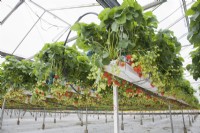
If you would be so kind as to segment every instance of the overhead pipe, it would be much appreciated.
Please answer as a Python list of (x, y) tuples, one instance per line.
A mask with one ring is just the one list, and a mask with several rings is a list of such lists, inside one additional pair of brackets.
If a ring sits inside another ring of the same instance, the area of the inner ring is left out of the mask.
[(156, 1), (151, 3), (144, 6), (143, 7), (144, 10), (146, 10), (156, 6), (164, 3), (165, 2), (167, 2), (167, 0), (158, 0)]
[(26, 1), (24, 0), (20, 0), (16, 5), (9, 13), (0, 23), (0, 25), (3, 25), (4, 23), (14, 12), (15, 11)]

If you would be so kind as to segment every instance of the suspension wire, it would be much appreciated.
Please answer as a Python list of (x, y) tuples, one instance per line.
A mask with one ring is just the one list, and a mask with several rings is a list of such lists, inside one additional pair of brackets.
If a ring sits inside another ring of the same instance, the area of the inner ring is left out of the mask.
[[(28, 11), (29, 14), (33, 22), (34, 22), (33, 16), (32, 16), (30, 11), (33, 11), (31, 10), (30, 9), (31, 9), (27, 3), (25, 1), (26, 7), (29, 7), (26, 9), (29, 9)], [(36, 27), (41, 39), (43, 42), (44, 43), (45, 43), (44, 38), (43, 39), (42, 35), (39, 30), (37, 24)]]
[[(68, 30), (70, 27), (69, 25), (67, 28), (65, 26), (61, 26), (53, 24), (44, 19), (41, 18), (40, 22), (41, 26), (41, 28), (45, 31), (46, 31), (52, 27), (61, 28), (63, 28), (63, 30), (55, 36), (59, 36), (57, 35), (62, 34), (56, 39), (58, 40), (53, 40), (57, 37), (55, 37), (51, 40), (54, 42), (57, 42)], [(47, 30), (43, 28), (41, 20), (46, 23), (50, 25), (51, 25)], [(29, 8), (35, 16), (39, 17), (39, 16), (36, 12), (35, 14), (35, 10), (34, 12), (33, 9), (27, 4), (29, 3), (26, 3)]]
[[(41, 19), (42, 21), (54, 27), (59, 28), (65, 28), (65, 26), (61, 26), (53, 24), (42, 18)], [(25, 2), (27, 6), (30, 10), (30, 12), (31, 10), (33, 14), (39, 18), (39, 15), (30, 7), (28, 3)]]
[(56, 15), (51, 12), (47, 10), (43, 7), (31, 0), (29, 0), (32, 4), (43, 10), (53, 16), (61, 21), (69, 26), (71, 26), (71, 24), (70, 24)]
[(188, 34), (188, 32), (183, 34), (178, 38), (178, 42), (180, 40)]
[[(53, 42), (57, 42), (62, 36), (63, 38), (63, 36), (70, 28), (71, 27), (66, 27), (68, 28), (64, 29), (55, 36), (52, 40)], [(57, 40), (56, 38), (57, 36)], [(59, 35), (60, 35), (60, 36), (59, 37)]]
[(163, 3), (157, 6), (153, 9), (152, 8), (152, 12), (159, 8)]
[(37, 23), (45, 13), (45, 10), (38, 19), (33, 25), (22, 39), (18, 45), (17, 46), (12, 53), (12, 56), (15, 52), (19, 47), (22, 43), (32, 30), (35, 26)]
[(90, 4), (85, 4), (74, 6), (63, 7), (50, 9), (46, 9), (49, 11), (55, 11), (62, 10), (71, 9), (82, 8), (89, 7), (100, 6), (100, 4), (96, 3), (92, 3)]
[(167, 29), (171, 28), (173, 26), (186, 17), (185, 16), (184, 14), (183, 16), (182, 16), (172, 23), (167, 27), (165, 28)]
[(187, 44), (189, 45), (184, 45), (181, 47), (185, 47), (194, 46), (192, 44)]
[[(183, 5), (182, 3), (180, 6), (171, 13), (166, 17), (160, 21), (158, 22), (161, 23), (167, 19), (179, 10)], [(189, 3), (186, 5), (188, 6), (190, 5), (195, 2), (193, 1)]]

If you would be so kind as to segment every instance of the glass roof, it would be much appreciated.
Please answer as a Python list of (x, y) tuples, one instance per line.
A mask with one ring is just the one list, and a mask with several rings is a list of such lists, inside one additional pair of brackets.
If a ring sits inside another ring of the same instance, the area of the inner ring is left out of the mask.
[[(45, 43), (49, 43), (59, 41), (64, 41), (71, 25), (73, 25), (78, 18), (85, 13), (90, 12), (100, 13), (104, 9), (94, 0), (41, 0), (29, 0), (24, 2), (16, 9), (0, 27), (0, 51), (26, 58), (30, 58), (35, 54), (42, 48)], [(184, 66), (192, 62), (191, 61), (189, 54), (192, 49), (192, 47), (187, 39), (187, 35), (188, 29), (186, 20), (184, 16), (183, 0), (168, 0), (162, 4), (147, 10), (151, 10), (156, 15), (159, 22), (159, 29), (169, 29), (173, 31), (175, 35), (182, 44), (181, 54), (185, 61)], [(2, 21), (16, 5), (18, 3), (23, 0), (0, 0), (0, 21)], [(99, 23), (98, 17), (92, 14), (85, 17), (80, 21), (83, 22), (89, 23), (92, 22)], [(197, 91), (200, 81), (195, 82), (189, 74), (188, 72), (185, 72), (185, 77), (189, 80)], [(154, 2), (157, 0), (137, 0), (142, 6), (146, 5), (152, 2)], [(187, 9), (194, 3), (194, 0), (186, 0)], [(76, 33), (72, 33), (69, 38), (74, 37)], [(0, 63), (5, 59), (0, 58)], [(124, 0), (118, 0), (119, 4)]]

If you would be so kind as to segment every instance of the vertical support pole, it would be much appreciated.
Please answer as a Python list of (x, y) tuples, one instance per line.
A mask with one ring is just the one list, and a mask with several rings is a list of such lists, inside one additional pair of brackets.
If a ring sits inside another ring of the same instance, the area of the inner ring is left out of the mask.
[(0, 129), (2, 129), (3, 118), (5, 106), (6, 99), (4, 98), (2, 106), (2, 109), (0, 121)]
[(150, 109), (149, 111), (149, 118), (150, 116)]
[(98, 112), (98, 121), (99, 119), (99, 110)]
[(88, 133), (88, 127), (87, 129), (88, 119), (88, 110), (86, 106), (86, 128), (84, 132), (84, 133)]
[(189, 123), (189, 126), (192, 126), (190, 116), (190, 111), (188, 110)]
[(26, 112), (25, 108), (23, 111), (24, 111), (22, 117), (21, 115), (21, 119), (25, 116)]
[(80, 116), (81, 126), (83, 126), (83, 112), (81, 108), (80, 112)]
[(183, 124), (184, 128), (183, 126), (184, 132), (185, 133), (187, 133), (187, 130), (185, 124), (184, 116), (183, 112), (183, 108), (182, 107), (182, 112)]
[(156, 113), (152, 111), (152, 122), (154, 122), (154, 113)]
[(107, 124), (107, 111), (105, 111), (105, 119), (106, 117), (105, 121)]
[(55, 124), (56, 122), (56, 111), (55, 109), (54, 121)]
[[(171, 109), (171, 105), (170, 104), (168, 105), (169, 109), (170, 119), (171, 125), (171, 129), (172, 133), (174, 133), (173, 121), (172, 118)], [(166, 116), (167, 116), (167, 115), (166, 114)]]
[(121, 126), (121, 130), (124, 130), (124, 126), (123, 119), (123, 108), (122, 110), (121, 119), (122, 121)]
[(37, 121), (37, 116), (38, 112), (36, 111), (35, 117), (35, 121)]
[(61, 109), (60, 111), (60, 121), (61, 119)]
[(13, 109), (11, 109), (10, 119), (11, 118), (12, 118)]
[(140, 125), (143, 125), (142, 114), (141, 108), (140, 110)]
[(119, 133), (119, 122), (118, 107), (118, 90), (117, 86), (113, 85), (113, 101), (114, 107), (113, 105), (114, 115), (114, 133)]
[(20, 123), (19, 119), (20, 117), (20, 109), (19, 107), (19, 112), (18, 116), (17, 125), (21, 124)]
[[(42, 128), (44, 131), (45, 127), (45, 120), (46, 112), (44, 108), (43, 120)], [(40, 112), (40, 114), (41, 114), (41, 113)]]

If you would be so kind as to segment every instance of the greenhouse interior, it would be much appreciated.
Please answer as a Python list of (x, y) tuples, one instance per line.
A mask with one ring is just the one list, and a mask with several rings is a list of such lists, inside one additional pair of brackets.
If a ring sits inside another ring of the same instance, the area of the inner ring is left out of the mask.
[(200, 88), (200, 0), (47, 0), (0, 0), (0, 133), (94, 133), (200, 133)]

